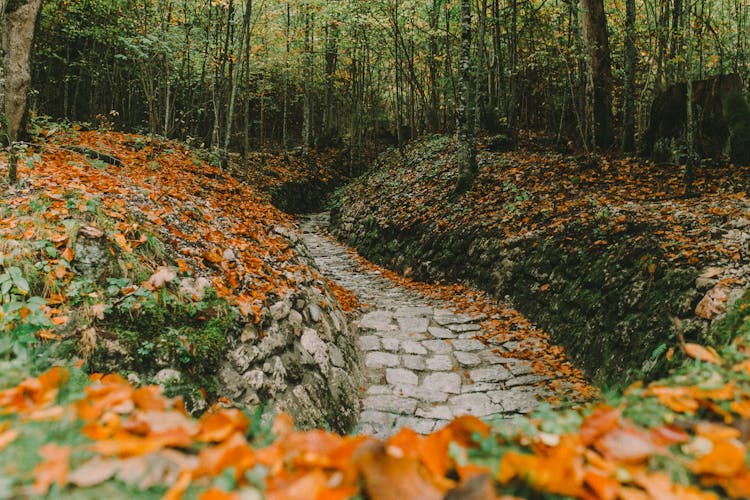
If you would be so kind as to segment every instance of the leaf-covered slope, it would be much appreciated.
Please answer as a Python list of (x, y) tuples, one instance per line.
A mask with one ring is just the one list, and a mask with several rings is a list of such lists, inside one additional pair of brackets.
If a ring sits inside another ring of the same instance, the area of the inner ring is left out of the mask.
[[(701, 169), (694, 185), (695, 197), (683, 198), (683, 177), (677, 168), (650, 165), (634, 160), (598, 158), (595, 165), (549, 151), (483, 152), (479, 155), (480, 170), (471, 189), (460, 197), (453, 194), (457, 175), (451, 138), (435, 136), (409, 145), (402, 156), (397, 150), (382, 155), (373, 170), (339, 192), (332, 213), (336, 233), (370, 259), (421, 279), (467, 281), (502, 299), (509, 297), (516, 308), (547, 331), (594, 380), (615, 385), (639, 374), (662, 375), (667, 365), (659, 354), (676, 343), (670, 315), (682, 320), (684, 335), (693, 342), (714, 343), (708, 323), (749, 286), (750, 269), (742, 259), (750, 253), (750, 204), (745, 193), (750, 168), (721, 167)], [(719, 304), (715, 311), (697, 305)]]
[[(251, 188), (204, 161), (183, 146), (134, 134), (58, 131), (37, 147), (36, 156), (28, 156), (32, 168), (21, 172), (21, 187), (6, 192), (0, 230), (4, 255), (0, 289), (3, 294), (2, 352), (18, 362), (35, 354), (40, 341), (63, 340), (61, 348), (54, 341), (48, 344), (57, 358), (83, 357), (88, 371), (121, 372), (135, 381), (157, 382), (168, 387), (170, 394), (184, 394), (190, 411), (204, 410), (206, 402), (222, 397), (251, 406), (269, 402), (296, 415), (302, 425), (349, 429), (356, 417), (357, 360), (352, 338), (333, 292), (311, 264), (287, 216), (268, 204)], [(305, 355), (301, 344), (340, 353), (335, 367), (328, 357)]]
[(541, 410), (531, 417), (489, 425), (471, 417), (459, 417), (446, 427), (424, 437), (406, 428), (383, 443), (369, 436), (342, 436), (318, 430), (298, 432), (288, 417), (281, 415), (269, 430), (238, 410), (215, 407), (197, 421), (187, 416), (179, 401), (165, 398), (158, 387), (134, 388), (119, 376), (96, 376), (86, 383), (80, 374), (57, 367), (0, 393), (0, 449), (4, 490), (9, 496), (34, 494), (83, 498), (105, 493), (119, 497), (135, 494), (146, 497), (255, 498), (262, 492), (270, 499), (339, 499), (363, 497), (374, 499), (548, 498), (615, 499), (690, 499), (747, 498), (750, 493), (747, 423), (749, 417), (750, 383), (747, 306), (743, 305), (736, 311), (741, 324), (737, 341), (719, 353), (689, 343), (684, 351), (698, 360), (687, 360), (677, 374), (644, 387), (638, 383), (620, 397), (578, 411)]

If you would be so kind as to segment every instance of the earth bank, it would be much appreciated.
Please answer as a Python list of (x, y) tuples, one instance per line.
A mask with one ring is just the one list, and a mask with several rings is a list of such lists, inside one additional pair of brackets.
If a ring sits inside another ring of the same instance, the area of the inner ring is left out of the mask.
[[(522, 153), (526, 163), (513, 153), (480, 155), (481, 171), (471, 192), (459, 199), (451, 194), (457, 168), (452, 163), (452, 145), (447, 138), (435, 137), (413, 144), (404, 158), (392, 151), (381, 156), (373, 170), (337, 193), (333, 201), (332, 226), (334, 233), (369, 259), (420, 280), (466, 281), (501, 298), (510, 298), (514, 306), (551, 334), (597, 383), (623, 384), (638, 376), (656, 377), (664, 373), (670, 363), (663, 354), (678, 344), (679, 338), (712, 346), (728, 340), (716, 338), (723, 311), (744, 293), (750, 268), (743, 260), (750, 250), (750, 210), (741, 185), (722, 185), (724, 176), (747, 177), (730, 172), (703, 172), (708, 178), (697, 181), (705, 193), (697, 200), (678, 199), (679, 172), (651, 172), (627, 162), (604, 164), (592, 172), (559, 155)], [(637, 188), (632, 192), (622, 192), (629, 182)]]

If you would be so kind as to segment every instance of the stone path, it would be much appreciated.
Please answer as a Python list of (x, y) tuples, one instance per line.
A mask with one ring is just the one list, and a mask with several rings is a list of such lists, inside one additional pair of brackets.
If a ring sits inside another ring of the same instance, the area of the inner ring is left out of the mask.
[(481, 332), (480, 322), (483, 318), (454, 313), (444, 307), (434, 307), (434, 301), (416, 292), (399, 287), (376, 271), (362, 270), (344, 247), (326, 236), (328, 213), (304, 216), (299, 221), (305, 242), (322, 273), (332, 280), (355, 293), (361, 302), (369, 305), (370, 310), (358, 320), (359, 340), (367, 385), (363, 399), (358, 431), (386, 438), (404, 425), (425, 434), (441, 427), (456, 416), (469, 414), (484, 418), (505, 418), (533, 410), (537, 404), (537, 397), (543, 390), (538, 383), (542, 378), (534, 374), (526, 362), (494, 353), (491, 349), (502, 346), (487, 346), (474, 337)]

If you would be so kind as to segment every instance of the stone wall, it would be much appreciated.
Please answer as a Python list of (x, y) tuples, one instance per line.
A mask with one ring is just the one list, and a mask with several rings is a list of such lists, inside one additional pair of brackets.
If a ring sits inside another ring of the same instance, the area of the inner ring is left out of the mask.
[(349, 329), (345, 315), (339, 308), (335, 297), (321, 278), (315, 272), (316, 267), (299, 235), (282, 227), (278, 227), (274, 230), (288, 239), (294, 250), (313, 272), (301, 272), (294, 277), (298, 287), (264, 309), (259, 325), (247, 324), (239, 338), (234, 339), (219, 373), (224, 392), (231, 399), (251, 406), (268, 401), (275, 409), (290, 413), (300, 427), (329, 427), (341, 432), (349, 431), (356, 422), (359, 411), (359, 364), (353, 332)]
[[(380, 224), (374, 217), (357, 215), (370, 212), (353, 196), (340, 208), (332, 213), (333, 230), (338, 237), (356, 248), (369, 259), (423, 280), (467, 281), (511, 303), (519, 310), (552, 334), (555, 340), (565, 346), (568, 354), (598, 383), (625, 384), (635, 376), (656, 377), (668, 368), (664, 355), (667, 348), (677, 346), (673, 320), (679, 320), (681, 332), (688, 341), (713, 344), (711, 321), (696, 314), (696, 309), (723, 279), (735, 280), (721, 294), (720, 307), (708, 317), (712, 320), (721, 319), (725, 308), (746, 290), (750, 267), (737, 261), (717, 268), (678, 267), (665, 259), (657, 241), (645, 237), (634, 244), (627, 234), (648, 234), (648, 227), (629, 227), (618, 240), (598, 248), (590, 246), (586, 235), (592, 231), (582, 223), (573, 223), (566, 229), (567, 241), (550, 237), (539, 231), (504, 240), (490, 235), (474, 234), (459, 229), (440, 234), (423, 227), (411, 227), (408, 232)], [(750, 233), (742, 221), (730, 221), (719, 231), (740, 245), (740, 254), (750, 251)]]

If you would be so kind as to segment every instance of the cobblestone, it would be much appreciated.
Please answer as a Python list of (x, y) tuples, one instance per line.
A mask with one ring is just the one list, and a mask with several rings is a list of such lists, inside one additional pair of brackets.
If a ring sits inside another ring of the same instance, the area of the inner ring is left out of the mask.
[(504, 348), (493, 342), (489, 347), (475, 338), (482, 334), (480, 322), (487, 316), (481, 315), (456, 314), (444, 306), (433, 306), (430, 300), (416, 292), (403, 289), (381, 276), (378, 271), (361, 269), (356, 261), (343, 246), (323, 235), (327, 223), (326, 214), (316, 214), (300, 220), (304, 240), (322, 272), (330, 279), (355, 293), (360, 301), (372, 308), (356, 322), (361, 336), (358, 344), (364, 358), (365, 377), (372, 385), (364, 389), (358, 431), (383, 438), (392, 435), (405, 425), (423, 434), (439, 429), (456, 416), (469, 414), (481, 417), (508, 417), (533, 410), (537, 405), (537, 399), (544, 391), (537, 384), (545, 379), (533, 373), (528, 363), (511, 357), (504, 351), (523, 347), (520, 343), (506, 342)]

